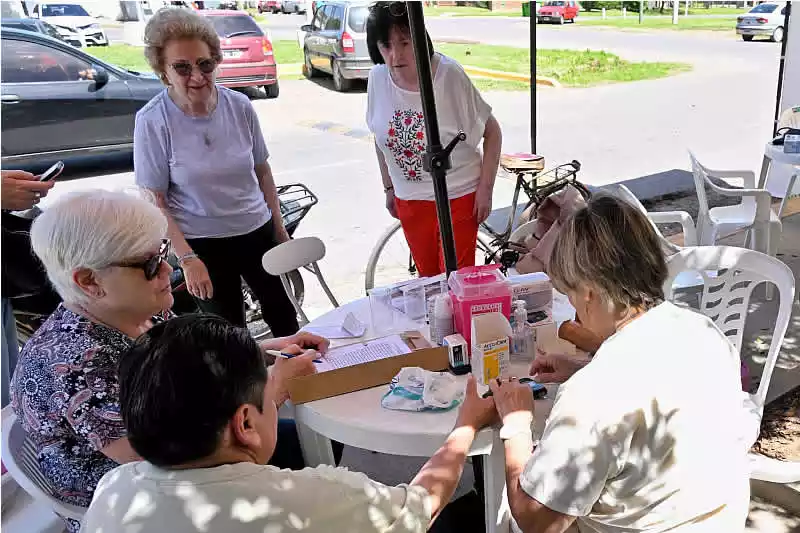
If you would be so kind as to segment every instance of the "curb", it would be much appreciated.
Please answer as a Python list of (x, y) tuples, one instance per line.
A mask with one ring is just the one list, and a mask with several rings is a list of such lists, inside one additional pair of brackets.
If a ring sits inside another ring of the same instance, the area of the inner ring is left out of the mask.
[[(501, 80), (514, 81), (529, 83), (531, 80), (530, 75), (526, 74), (499, 71), (464, 65), (463, 67), (466, 73), (471, 75)], [(536, 76), (536, 84), (557, 88), (563, 87), (557, 80), (548, 77)]]

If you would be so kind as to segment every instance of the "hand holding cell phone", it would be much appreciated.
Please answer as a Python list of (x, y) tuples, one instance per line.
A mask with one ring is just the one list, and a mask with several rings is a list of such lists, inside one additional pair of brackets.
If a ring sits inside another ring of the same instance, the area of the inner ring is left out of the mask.
[(51, 181), (58, 177), (62, 172), (65, 166), (63, 161), (59, 161), (49, 168), (43, 173), (37, 177), (39, 182), (46, 182)]

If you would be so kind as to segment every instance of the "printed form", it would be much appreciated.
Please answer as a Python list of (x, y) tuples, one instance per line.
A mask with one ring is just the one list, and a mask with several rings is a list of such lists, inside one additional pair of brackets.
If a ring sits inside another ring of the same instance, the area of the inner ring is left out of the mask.
[(322, 358), (322, 362), (316, 364), (317, 371), (322, 372), (374, 361), (410, 353), (411, 349), (399, 335), (393, 335), (362, 343), (353, 344), (330, 349)]

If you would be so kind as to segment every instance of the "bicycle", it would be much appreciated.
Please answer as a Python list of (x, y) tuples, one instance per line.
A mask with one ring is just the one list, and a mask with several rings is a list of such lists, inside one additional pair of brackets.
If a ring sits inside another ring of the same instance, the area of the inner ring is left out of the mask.
[[(521, 243), (513, 243), (510, 239), (515, 229), (520, 226), (524, 215), (533, 212), (532, 206), (538, 207), (547, 197), (570, 185), (575, 186), (586, 198), (590, 194), (587, 188), (576, 179), (581, 167), (580, 162), (574, 160), (569, 163), (559, 165), (547, 171), (531, 166), (530, 162), (514, 158), (504, 158), (501, 167), (507, 172), (516, 175), (515, 188), (505, 227), (502, 231), (493, 228), (491, 222), (492, 216), (480, 225), (476, 248), (476, 264), (500, 262), (504, 271), (513, 265), (520, 254), (525, 251)], [(367, 292), (376, 286), (383, 286), (416, 277), (417, 270), (401, 230), (401, 222), (395, 221), (381, 236), (370, 254), (365, 273), (365, 288)], [(528, 199), (524, 206), (519, 206), (520, 192), (524, 192)]]

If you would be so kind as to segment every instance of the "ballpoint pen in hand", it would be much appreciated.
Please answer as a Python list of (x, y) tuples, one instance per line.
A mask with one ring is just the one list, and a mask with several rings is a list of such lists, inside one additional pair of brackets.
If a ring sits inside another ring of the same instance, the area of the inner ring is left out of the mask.
[[(287, 359), (291, 359), (303, 354), (293, 354), (285, 353), (275, 350), (265, 350), (265, 353), (271, 355), (275, 357), (279, 357)], [(321, 359), (314, 359), (313, 362), (318, 364), (323, 362)]]

